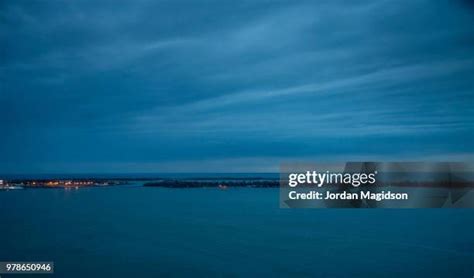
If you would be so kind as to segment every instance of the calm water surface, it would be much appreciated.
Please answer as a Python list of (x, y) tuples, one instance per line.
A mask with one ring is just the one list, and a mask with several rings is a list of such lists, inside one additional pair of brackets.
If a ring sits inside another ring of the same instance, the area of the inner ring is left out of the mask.
[(329, 209), (282, 209), (278, 207), (279, 189), (177, 189), (149, 188), (133, 185), (107, 188), (92, 188), (69, 191), (61, 190), (24, 190), (0, 191), (0, 261), (11, 260), (55, 261), (55, 277), (155, 277), (164, 275), (181, 276), (270, 276), (361, 277), (474, 277), (474, 209), (411, 209), (407, 210)]

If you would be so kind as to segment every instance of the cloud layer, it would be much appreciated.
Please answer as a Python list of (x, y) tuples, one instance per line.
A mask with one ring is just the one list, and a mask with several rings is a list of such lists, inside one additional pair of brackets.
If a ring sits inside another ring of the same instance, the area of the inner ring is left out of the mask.
[(217, 2), (141, 1), (49, 1), (11, 1), (0, 4), (1, 41), (0, 64), (0, 129), (1, 173), (80, 172), (247, 171), (276, 171), (280, 160), (328, 160), (375, 159), (382, 160), (469, 159), (474, 151), (470, 138), (474, 135), (474, 47), (474, 10), (464, 1), (355, 1), (281, 2), (267, 1)]

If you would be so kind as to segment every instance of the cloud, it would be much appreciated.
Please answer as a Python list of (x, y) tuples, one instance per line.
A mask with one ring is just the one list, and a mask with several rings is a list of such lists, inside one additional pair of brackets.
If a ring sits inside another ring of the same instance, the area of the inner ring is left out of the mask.
[[(183, 3), (143, 0), (139, 1), (86, 1), (73, 3), (16, 1), (2, 4), (0, 11), (2, 47), (0, 65), (0, 105), (4, 117), (0, 118), (0, 128), (7, 136), (0, 137), (0, 151), (23, 169), (72, 169), (79, 165), (131, 165), (136, 169), (174, 165), (188, 161), (226, 161), (229, 166), (248, 165), (256, 169), (285, 158), (371, 155), (379, 157), (394, 157), (401, 152), (421, 156), (474, 152), (473, 146), (465, 139), (473, 135), (474, 112), (469, 101), (474, 97), (472, 76), (474, 69), (472, 42), (474, 17), (471, 9), (454, 2), (435, 3), (423, 0), (400, 3), (391, 1), (269, 2), (244, 1), (237, 3)], [(189, 170), (200, 168), (192, 162), (186, 164)], [(78, 164), (66, 163), (73, 156)], [(35, 147), (44, 144), (41, 151)]]

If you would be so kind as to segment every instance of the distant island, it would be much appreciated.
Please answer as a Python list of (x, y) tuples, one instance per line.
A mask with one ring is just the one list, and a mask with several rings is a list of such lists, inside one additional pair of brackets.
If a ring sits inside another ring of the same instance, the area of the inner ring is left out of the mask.
[(263, 188), (280, 187), (280, 180), (247, 179), (225, 179), (215, 180), (211, 179), (207, 180), (202, 179), (194, 180), (169, 180), (162, 180), (158, 181), (148, 182), (143, 185), (146, 187), (154, 187), (177, 188), (203, 188), (207, 187), (218, 188), (224, 189), (228, 187), (242, 187)]
[[(276, 178), (248, 177), (223, 177), (179, 178), (162, 178), (158, 177), (150, 178), (125, 178), (81, 178), (59, 179), (24, 179), (0, 180), (0, 190), (25, 189), (52, 189), (56, 188), (69, 189), (76, 189), (88, 187), (100, 187), (124, 185), (140, 181), (144, 187), (181, 188), (218, 188), (220, 189), (245, 187), (250, 188), (276, 188), (280, 187), (280, 180)], [(474, 188), (474, 183), (470, 180), (462, 180), (455, 177), (450, 179), (442, 179), (430, 181), (414, 181), (406, 180), (382, 181), (385, 186), (420, 188)], [(345, 185), (339, 184), (332, 184), (325, 187), (346, 187)], [(313, 187), (303, 185), (302, 187)]]
[(70, 179), (15, 179), (7, 181), (0, 180), (0, 189), (8, 190), (13, 189), (52, 189), (56, 188), (71, 189), (77, 189), (87, 187), (98, 187), (124, 185), (134, 181), (142, 181), (144, 187), (188, 188), (203, 188), (210, 187), (224, 189), (230, 187), (241, 187), (262, 188), (279, 187), (280, 184), (278, 179), (267, 179), (259, 177), (240, 178), (232, 177), (208, 178), (176, 179), (165, 179), (156, 177), (151, 179), (149, 178), (92, 178)]
[(127, 181), (121, 180), (99, 179), (15, 179), (8, 181), (0, 180), (0, 189), (4, 189), (7, 190), (12, 189), (16, 189), (33, 188), (31, 189), (40, 188), (53, 189), (53, 188), (76, 189), (83, 187), (88, 187), (111, 186), (125, 184), (127, 183)]

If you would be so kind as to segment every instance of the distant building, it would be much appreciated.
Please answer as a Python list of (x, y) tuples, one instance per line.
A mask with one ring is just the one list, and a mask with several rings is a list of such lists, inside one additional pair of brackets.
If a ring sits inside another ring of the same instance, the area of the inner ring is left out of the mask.
[(0, 185), (3, 185), (4, 184), (2, 179), (1, 181), (0, 179)]

